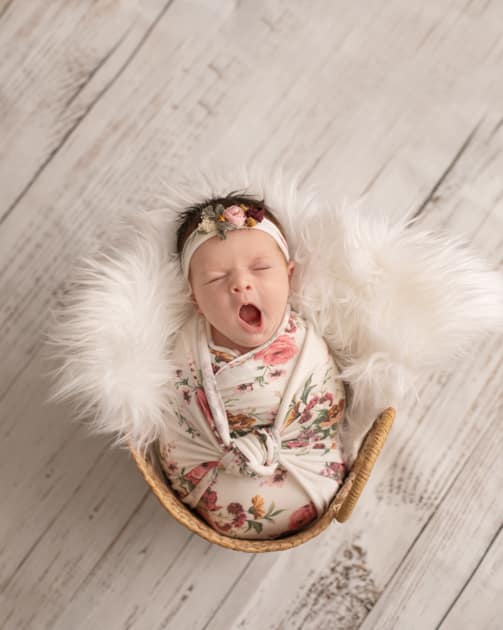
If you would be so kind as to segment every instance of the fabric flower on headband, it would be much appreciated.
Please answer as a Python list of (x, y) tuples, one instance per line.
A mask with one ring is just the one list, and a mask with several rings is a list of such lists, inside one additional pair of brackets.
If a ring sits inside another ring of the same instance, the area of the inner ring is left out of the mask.
[(201, 220), (197, 227), (196, 231), (200, 233), (209, 233), (215, 231), (220, 239), (226, 239), (226, 232), (244, 227), (253, 227), (264, 219), (266, 209), (251, 207), (244, 204), (230, 206), (226, 208), (220, 203), (215, 206), (209, 205), (202, 209)]

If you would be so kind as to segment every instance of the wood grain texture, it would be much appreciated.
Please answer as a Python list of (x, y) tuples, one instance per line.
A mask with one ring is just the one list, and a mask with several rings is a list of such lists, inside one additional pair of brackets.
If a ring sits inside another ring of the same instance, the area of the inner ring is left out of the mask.
[(29, 630), (199, 628), (329, 629), (378, 628), (496, 628), (501, 615), (501, 482), (502, 340), (488, 340), (474, 351), (470, 361), (422, 378), (419, 399), (404, 406), (356, 511), (347, 525), (335, 525), (302, 548), (254, 557), (211, 546), (170, 520), (148, 491), (125, 452), (108, 450), (108, 442), (69, 422), (71, 408), (47, 404), (48, 381), (41, 349), (50, 311), (66, 288), (73, 260), (107, 234), (117, 213), (151, 203), (160, 176), (169, 180), (199, 162), (281, 161), (300, 170), (307, 184), (317, 182), (336, 203), (365, 194), (368, 205), (419, 212), (422, 225), (466, 237), (498, 267), (503, 269), (503, 112), (501, 4), (484, 0), (411, 3), (290, 2), (126, 1), (78, 2), (16, 0), (0, 4), (0, 358), (0, 628)]
[(501, 586), (503, 582), (503, 542), (501, 527), (467, 581), (464, 588), (460, 592), (458, 597), (453, 602), (451, 607), (447, 610), (443, 619), (439, 625), (443, 630), (456, 629), (462, 627), (480, 627), (486, 630), (496, 630), (500, 627), (503, 613), (503, 601), (501, 597)]
[(0, 184), (2, 188), (2, 212), (0, 222), (11, 213), (21, 198), (72, 134), (81, 121), (120, 75), (156, 21), (170, 3), (157, 0), (145, 4), (141, 12), (135, 4), (104, 1), (96, 3), (78, 2), (68, 11), (64, 1), (52, 0), (46, 2), (17, 0), (16, 6), (7, 12), (7, 6), (1, 24), (0, 55), (3, 61), (0, 67), (0, 131), (3, 140), (0, 150)]

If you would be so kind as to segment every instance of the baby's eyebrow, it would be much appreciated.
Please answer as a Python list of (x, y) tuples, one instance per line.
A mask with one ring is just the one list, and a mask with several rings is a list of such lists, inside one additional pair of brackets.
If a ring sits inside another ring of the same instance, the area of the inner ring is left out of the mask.
[(202, 272), (201, 276), (201, 280), (203, 284), (207, 284), (212, 282), (213, 280), (224, 277), (226, 275), (225, 272), (212, 271), (208, 271), (206, 270)]
[[(226, 271), (223, 267), (215, 267), (211, 268), (204, 268), (201, 273), (206, 276), (219, 275), (225, 275)], [(263, 254), (253, 257), (255, 258), (250, 259), (249, 264), (254, 265), (260, 263), (271, 263), (271, 258), (267, 254)]]

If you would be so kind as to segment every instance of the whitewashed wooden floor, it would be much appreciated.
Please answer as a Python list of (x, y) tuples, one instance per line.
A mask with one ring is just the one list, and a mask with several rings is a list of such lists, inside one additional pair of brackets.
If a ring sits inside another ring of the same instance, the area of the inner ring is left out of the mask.
[(422, 214), (422, 224), (465, 236), (497, 266), (503, 265), (503, 4), (498, 0), (344, 1), (118, 0), (0, 0), (0, 484), (0, 627), (7, 629), (256, 630), (498, 629), (503, 627), (503, 579), (502, 490), (503, 342), (498, 338), (474, 349), (469, 361), (421, 382), (421, 400), (404, 406), (363, 498), (349, 524), (334, 526), (300, 549), (252, 556), (209, 545), (171, 520), (149, 492), (126, 453), (108, 450), (106, 439), (86, 436), (84, 429), (67, 421), (72, 410), (45, 403), (48, 387), (41, 345), (50, 307), (58, 301), (73, 260), (108, 229), (109, 219), (120, 209), (147, 203), (159, 175), (169, 180), (198, 159), (281, 160), (301, 170), (307, 182), (322, 180), (337, 201), (367, 193), (367, 202), (399, 212), (412, 207)]

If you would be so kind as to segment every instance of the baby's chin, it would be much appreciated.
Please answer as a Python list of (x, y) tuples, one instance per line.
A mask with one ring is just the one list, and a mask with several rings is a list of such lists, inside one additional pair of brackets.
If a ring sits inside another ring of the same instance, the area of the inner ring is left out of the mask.
[(230, 333), (226, 335), (218, 331), (212, 326), (211, 329), (213, 340), (215, 344), (235, 350), (243, 354), (261, 346), (269, 340), (273, 335), (274, 331), (271, 332), (265, 329), (260, 331), (243, 334), (234, 334)]

